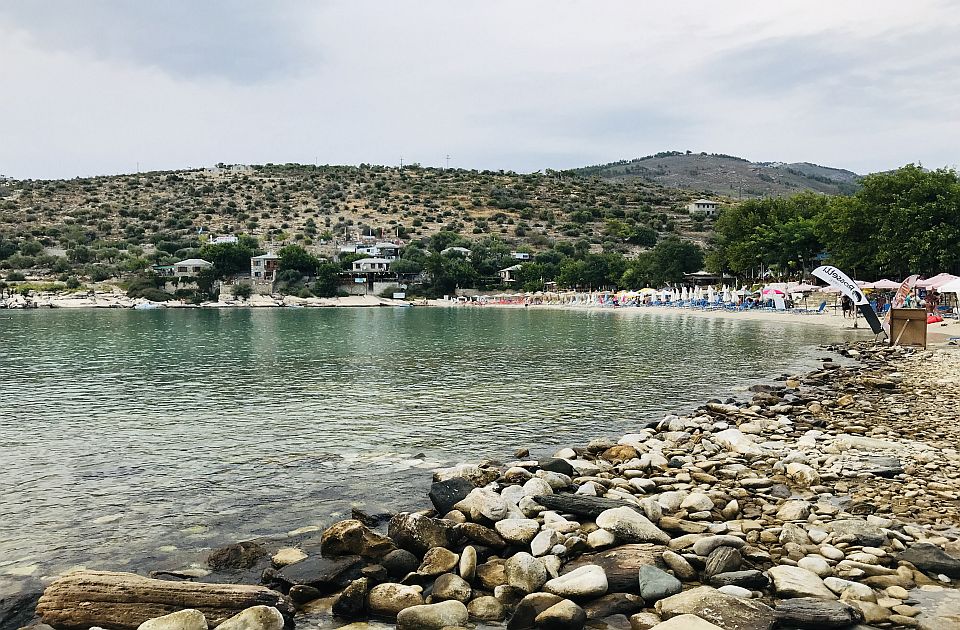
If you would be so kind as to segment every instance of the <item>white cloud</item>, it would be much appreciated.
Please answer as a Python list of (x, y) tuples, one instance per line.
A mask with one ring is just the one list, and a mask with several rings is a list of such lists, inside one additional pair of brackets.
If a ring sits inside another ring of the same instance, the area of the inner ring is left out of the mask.
[(668, 149), (708, 150), (765, 160), (806, 160), (864, 171), (885, 169), (920, 159), (929, 167), (953, 163), (960, 130), (960, 80), (956, 76), (957, 47), (944, 45), (960, 35), (960, 20), (944, 1), (815, 3), (796, 1), (684, 2), (675, 7), (625, 1), (372, 2), (356, 1), (255, 3), (169, 2), (162, 11), (115, 0), (93, 0), (80, 12), (69, 2), (8, 3), (0, 0), (0, 125), (0, 172), (25, 178), (133, 171), (139, 161), (142, 169), (174, 168), (220, 162), (397, 163), (400, 159), (438, 165), (448, 152), (457, 166), (525, 170), (566, 167), (631, 157)]

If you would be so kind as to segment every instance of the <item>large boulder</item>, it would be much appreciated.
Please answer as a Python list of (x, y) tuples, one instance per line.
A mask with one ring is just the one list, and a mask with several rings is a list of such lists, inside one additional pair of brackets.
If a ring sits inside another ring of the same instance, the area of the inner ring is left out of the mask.
[(508, 543), (521, 545), (530, 543), (540, 530), (540, 525), (538, 521), (531, 519), (508, 518), (495, 523), (495, 531)]
[(670, 536), (661, 530), (643, 515), (628, 507), (619, 507), (607, 510), (597, 516), (596, 521), (597, 526), (613, 533), (618, 541), (622, 543), (642, 543), (646, 542), (666, 544), (670, 541)]
[(960, 560), (948, 554), (942, 548), (930, 543), (915, 543), (899, 554), (898, 560), (909, 562), (922, 571), (934, 574), (943, 574), (954, 579), (960, 577)]
[(321, 537), (321, 554), (328, 557), (335, 557), (347, 555), (358, 555), (373, 559), (380, 559), (395, 549), (395, 545), (390, 539), (375, 532), (358, 520), (351, 519), (338, 522), (332, 525), (324, 531)]
[(173, 613), (147, 620), (138, 626), (137, 630), (207, 630), (208, 626), (207, 621), (203, 613), (194, 609), (185, 609)]
[(395, 515), (390, 521), (388, 527), (388, 535), (398, 547), (405, 549), (421, 556), (429, 549), (435, 547), (452, 547), (459, 541), (459, 535), (454, 524), (445, 520), (431, 518), (422, 514), (401, 512)]
[(466, 498), (469, 493), (476, 487), (469, 479), (462, 477), (456, 477), (443, 481), (434, 482), (431, 486), (429, 493), (429, 497), (439, 515), (444, 515), (451, 511), (456, 504)]
[(546, 582), (543, 587), (544, 591), (566, 598), (587, 599), (605, 595), (608, 589), (608, 582), (605, 572), (599, 565), (586, 565)]
[(370, 612), (375, 615), (392, 619), (396, 617), (399, 612), (410, 607), (424, 604), (421, 586), (409, 586), (396, 583), (385, 583), (373, 587), (369, 592), (367, 602)]
[(224, 630), (283, 630), (286, 621), (280, 611), (270, 606), (260, 605), (248, 608), (219, 624), (217, 628)]
[(326, 558), (318, 556), (311, 556), (299, 562), (285, 566), (274, 574), (277, 581), (289, 587), (295, 585), (304, 585), (313, 587), (323, 592), (327, 592), (345, 587), (351, 582), (359, 577), (363, 564), (362, 559), (358, 556), (347, 556), (336, 558)]
[(547, 572), (541, 560), (525, 552), (519, 552), (504, 562), (504, 571), (506, 575), (506, 583), (510, 585), (521, 589), (528, 593), (532, 593), (541, 589), (547, 580)]
[(469, 516), (472, 521), (477, 522), (489, 521), (494, 523), (507, 517), (509, 513), (509, 506), (506, 500), (499, 494), (491, 489), (483, 488), (475, 488), (462, 500), (457, 503), (454, 508)]
[(773, 582), (774, 589), (778, 596), (785, 598), (800, 598), (807, 597), (828, 600), (838, 599), (836, 595), (828, 588), (817, 574), (798, 566), (780, 565), (768, 569), (768, 573)]
[(768, 606), (757, 601), (743, 599), (723, 593), (711, 587), (701, 586), (666, 598), (656, 603), (656, 610), (664, 620), (686, 614), (695, 615), (727, 630), (771, 630), (775, 621), (774, 611)]
[(419, 605), (406, 608), (400, 611), (397, 616), (397, 630), (440, 630), (446, 627), (458, 627), (466, 624), (469, 616), (466, 606), (460, 601), (452, 600), (433, 604)]
[(655, 602), (678, 593), (682, 592), (682, 584), (677, 578), (654, 566), (647, 565), (639, 568), (638, 574), (639, 592), (641, 597), (648, 605)]
[(584, 610), (574, 602), (568, 599), (564, 599), (548, 608), (535, 617), (535, 623), (538, 629), (545, 630), (581, 630), (585, 625), (587, 618)]

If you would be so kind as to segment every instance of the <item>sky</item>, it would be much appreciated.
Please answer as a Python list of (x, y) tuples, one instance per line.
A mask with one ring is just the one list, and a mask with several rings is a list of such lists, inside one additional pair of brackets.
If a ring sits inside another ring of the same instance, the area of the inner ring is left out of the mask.
[(688, 0), (670, 3), (634, 0), (270, 0), (163, 0), (0, 0), (0, 174), (18, 178), (58, 178), (209, 166), (217, 163), (420, 164), (466, 168), (532, 171), (598, 164), (672, 149), (726, 153), (758, 161), (807, 161), (866, 173), (918, 162), (931, 168), (960, 163), (960, 14), (952, 0)]

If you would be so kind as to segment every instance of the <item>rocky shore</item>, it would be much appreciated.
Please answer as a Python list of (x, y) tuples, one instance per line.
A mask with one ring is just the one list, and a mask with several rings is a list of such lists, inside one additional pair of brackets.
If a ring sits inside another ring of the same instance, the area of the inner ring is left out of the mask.
[(957, 526), (960, 491), (960, 359), (948, 350), (924, 351), (859, 344), (825, 349), (821, 369), (751, 388), (745, 398), (709, 401), (689, 415), (664, 417), (623, 436), (596, 439), (581, 448), (564, 448), (549, 458), (532, 459), (521, 449), (514, 461), (465, 464), (435, 471), (429, 495), (432, 510), (384, 515), (358, 513), (289, 547), (265, 541), (243, 542), (211, 553), (205, 567), (153, 573), (152, 580), (130, 574), (80, 572), (49, 583), (37, 606), (38, 623), (67, 628), (178, 630), (302, 627), (396, 627), (403, 630), (472, 627), (644, 630), (768, 630), (772, 628), (960, 628), (960, 530)]

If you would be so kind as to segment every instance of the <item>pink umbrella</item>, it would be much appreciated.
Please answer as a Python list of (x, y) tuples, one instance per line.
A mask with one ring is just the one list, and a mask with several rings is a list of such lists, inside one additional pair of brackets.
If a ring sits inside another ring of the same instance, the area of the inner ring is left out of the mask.
[(777, 295), (782, 296), (786, 296), (783, 290), (775, 288), (767, 288), (762, 290), (762, 295), (765, 296), (769, 295), (772, 296)]
[(916, 283), (916, 287), (927, 289), (936, 289), (957, 279), (957, 277), (947, 273), (942, 273), (925, 280), (921, 280)]
[(869, 288), (887, 290), (898, 289), (901, 283), (899, 282), (892, 281), (888, 279), (881, 279), (871, 284)]

